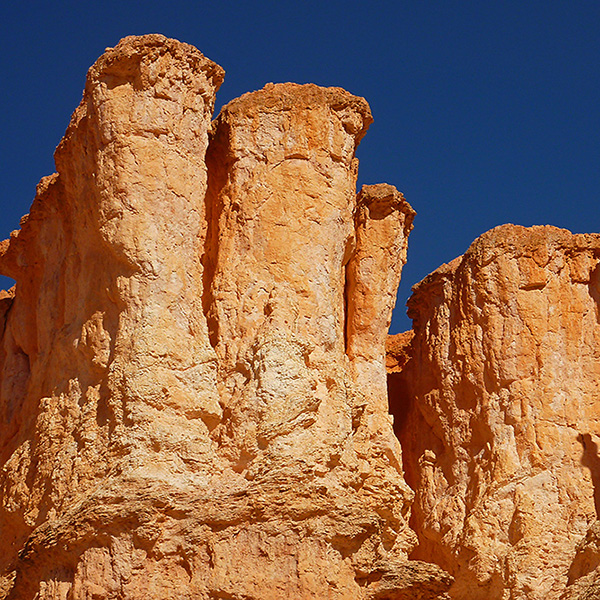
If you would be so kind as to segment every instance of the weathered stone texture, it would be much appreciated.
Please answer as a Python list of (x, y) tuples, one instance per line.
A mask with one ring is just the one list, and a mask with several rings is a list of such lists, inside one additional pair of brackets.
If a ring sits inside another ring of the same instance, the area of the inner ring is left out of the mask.
[(399, 431), (404, 453), (407, 480), (416, 492), (412, 523), (420, 537), (414, 557), (432, 559), (457, 578), (450, 595), (458, 599), (558, 599), (567, 585), (598, 566), (597, 550), (576, 549), (596, 519), (600, 500), (600, 458), (597, 454), (600, 428), (600, 267), (600, 235), (576, 235), (550, 226), (527, 228), (508, 225), (493, 229), (474, 242), (464, 256), (437, 270), (418, 285), (409, 301), (409, 314), (414, 320), (414, 338), (407, 353), (412, 357), (396, 381), (395, 409), (406, 414)]
[[(89, 71), (84, 96), (55, 155), (58, 173), (42, 180), (30, 213), (5, 248), (0, 263), (3, 272), (17, 280), (17, 292), (7, 317), (2, 356), (2, 500), (0, 526), (10, 533), (12, 552), (1, 552), (2, 570), (16, 575), (12, 598), (26, 598), (39, 592), (41, 598), (63, 597), (57, 589), (80, 579), (99, 536), (121, 538), (124, 525), (91, 513), (116, 510), (139, 520), (145, 494), (149, 498), (165, 481), (173, 492), (182, 486), (204, 487), (217, 466), (208, 431), (221, 414), (216, 391), (216, 362), (201, 304), (202, 286), (201, 252), (206, 230), (205, 205), (207, 174), (204, 161), (215, 91), (223, 79), (222, 69), (185, 44), (154, 35), (127, 39), (101, 57)], [(25, 550), (16, 563), (16, 553), (29, 536)], [(72, 556), (86, 548), (80, 560)], [(136, 503), (135, 510), (127, 511), (128, 503)]]
[(387, 333), (389, 329), (402, 267), (407, 260), (407, 244), (415, 213), (402, 195), (392, 186), (384, 184), (363, 187), (359, 195), (356, 213), (356, 249), (347, 267), (347, 351), (351, 361), (356, 380), (373, 403), (371, 412), (386, 415), (388, 408), (385, 365)]
[(16, 287), (0, 296), (0, 597), (13, 600), (312, 599), (580, 600), (598, 597), (600, 586), (600, 265), (600, 235), (577, 235), (552, 227), (501, 226), (483, 235), (460, 257), (421, 281), (408, 305), (414, 331), (386, 337), (415, 212), (393, 185), (365, 185), (357, 196), (356, 148), (373, 119), (366, 101), (341, 89), (273, 83), (228, 103), (211, 124), (214, 99), (224, 71), (193, 47), (156, 35), (125, 38), (90, 68), (83, 97), (55, 154), (57, 173), (41, 180), (31, 211), (0, 248), (0, 271), (16, 280)]
[[(29, 216), (0, 248), (0, 270), (17, 281), (16, 289), (0, 298), (0, 321), (3, 331), (0, 352), (0, 597), (21, 600), (145, 599), (442, 598), (452, 579), (438, 567), (406, 559), (416, 540), (407, 523), (413, 494), (403, 479), (400, 449), (385, 402), (384, 344), (414, 212), (392, 186), (369, 186), (356, 198), (356, 147), (372, 119), (366, 102), (338, 88), (275, 84), (230, 102), (211, 127), (214, 96), (224, 71), (190, 46), (157, 35), (125, 38), (91, 67), (82, 100), (56, 153), (57, 173), (42, 180)], [(390, 274), (374, 286), (379, 268)]]
[[(368, 408), (372, 382), (358, 378), (346, 351), (349, 326), (346, 306), (357, 301), (350, 264), (363, 254), (385, 261), (376, 243), (362, 239), (360, 230), (369, 218), (365, 215), (355, 231), (357, 161), (353, 152), (372, 119), (366, 102), (340, 89), (291, 84), (271, 85), (228, 103), (217, 118), (207, 160), (210, 175), (209, 202), (211, 209), (210, 249), (206, 257), (210, 293), (207, 312), (219, 361), (219, 383), (225, 419), (214, 431), (221, 455), (262, 494), (264, 504), (273, 504), (271, 527), (281, 535), (300, 526), (298, 537), (337, 550), (313, 558), (312, 571), (323, 581), (344, 567), (338, 556), (346, 554), (364, 593), (349, 578), (351, 570), (339, 576), (339, 598), (365, 593), (376, 597), (381, 586), (371, 576), (375, 563), (381, 575), (394, 579), (397, 590), (414, 585), (403, 565), (415, 539), (406, 522), (413, 494), (402, 478), (399, 445), (393, 434), (390, 416)], [(385, 243), (398, 255), (406, 247), (409, 227), (388, 227)], [(389, 213), (394, 222), (411, 210), (393, 187), (387, 186)], [(389, 305), (379, 338), (380, 391), (385, 394), (384, 343), (393, 304)], [(271, 561), (288, 560), (297, 550), (282, 546), (271, 551)], [(421, 565), (442, 591), (447, 585), (440, 571)], [(388, 285), (397, 287), (402, 263), (384, 263), (395, 271)], [(394, 294), (385, 289), (371, 291), (386, 303)]]
[(591, 600), (600, 597), (600, 521), (597, 520), (576, 547), (575, 557), (570, 566), (568, 573), (568, 586), (560, 600)]

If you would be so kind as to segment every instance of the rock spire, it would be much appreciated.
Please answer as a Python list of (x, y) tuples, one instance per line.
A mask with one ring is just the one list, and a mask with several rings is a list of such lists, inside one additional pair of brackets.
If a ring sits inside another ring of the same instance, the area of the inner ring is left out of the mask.
[[(290, 84), (271, 85), (230, 102), (211, 125), (215, 93), (223, 79), (223, 70), (193, 47), (158, 35), (125, 38), (90, 67), (83, 98), (55, 154), (57, 173), (42, 180), (29, 215), (0, 248), (0, 271), (16, 280), (16, 289), (1, 297), (0, 404), (0, 597), (15, 600), (286, 598), (437, 598), (447, 589), (452, 579), (435, 565), (407, 559), (417, 539), (408, 524), (413, 493), (404, 481), (399, 443), (394, 436), (385, 395), (384, 344), (414, 214), (392, 185), (367, 186), (356, 198), (356, 147), (372, 120), (366, 101), (337, 88)], [(375, 284), (382, 269), (387, 279)]]

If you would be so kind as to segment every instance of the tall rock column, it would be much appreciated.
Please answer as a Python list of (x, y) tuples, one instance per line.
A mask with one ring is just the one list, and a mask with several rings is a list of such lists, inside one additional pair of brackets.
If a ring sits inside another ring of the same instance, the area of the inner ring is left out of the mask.
[[(347, 357), (346, 269), (356, 247), (356, 146), (371, 120), (367, 102), (339, 89), (288, 84), (271, 86), (227, 104), (208, 135), (215, 93), (224, 72), (193, 47), (156, 35), (125, 39), (105, 53), (89, 71), (83, 98), (55, 155), (58, 173), (42, 180), (29, 216), (0, 248), (0, 271), (17, 279), (16, 290), (0, 295), (0, 598), (4, 600), (203, 600), (232, 599), (315, 600), (441, 598), (451, 579), (437, 567), (407, 560), (416, 538), (407, 526), (412, 493), (402, 478), (399, 453), (383, 401), (375, 407)], [(399, 231), (395, 225), (376, 242), (397, 248)], [(386, 281), (383, 306), (388, 306), (397, 273)], [(349, 299), (357, 323), (361, 300)]]
[[(345, 275), (351, 260), (361, 262), (372, 242), (374, 254), (402, 254), (395, 215), (370, 239), (373, 230), (359, 220), (360, 246), (356, 247), (356, 147), (372, 119), (366, 102), (342, 90), (311, 85), (279, 84), (245, 95), (224, 107), (216, 122), (207, 158), (211, 177), (209, 195), (212, 217), (210, 275), (212, 296), (208, 315), (219, 363), (219, 377), (224, 417), (212, 436), (219, 441), (219, 451), (262, 498), (264, 506), (254, 525), (246, 526), (247, 548), (243, 573), (267, 570), (259, 540), (285, 538), (288, 546), (271, 545), (270, 560), (276, 564), (297, 556), (297, 575), (288, 579), (285, 597), (318, 598), (326, 586), (331, 598), (407, 598), (419, 588), (426, 597), (434, 597), (448, 587), (448, 577), (432, 566), (406, 561), (415, 538), (406, 525), (412, 495), (401, 475), (398, 449), (385, 403), (377, 405), (386, 426), (374, 431), (369, 423), (374, 411), (366, 411), (368, 382), (358, 383), (346, 352), (347, 294), (351, 295), (354, 324), (360, 321), (356, 311), (366, 308), (355, 296), (367, 275), (360, 268), (349, 293)], [(222, 584), (229, 595), (254, 598), (258, 591), (253, 579), (241, 574), (236, 581)], [(387, 322), (385, 317), (372, 325), (374, 345), (381, 344), (368, 359), (382, 358)], [(372, 302), (386, 308), (400, 272), (396, 271), (381, 291), (374, 288)], [(383, 186), (382, 213), (395, 212), (402, 201), (391, 186)], [(224, 539), (220, 552), (223, 558), (238, 552), (238, 541)], [(361, 212), (368, 205), (373, 214), (380, 212), (362, 195)], [(401, 267), (384, 259), (378, 267)], [(363, 347), (354, 335), (354, 347)]]
[(105, 251), (103, 270), (112, 262), (115, 299), (123, 305), (111, 372), (115, 384), (127, 398), (126, 416), (145, 430), (172, 408), (193, 418), (198, 416), (211, 428), (221, 416), (215, 392), (216, 357), (210, 344), (203, 308), (203, 258), (207, 227), (205, 200), (207, 185), (206, 152), (215, 94), (223, 79), (223, 70), (193, 47), (158, 35), (126, 38), (114, 49), (108, 50), (89, 70), (84, 98), (56, 152), (57, 167), (72, 210), (80, 207), (82, 197), (89, 200), (88, 230), (98, 236), (102, 245), (94, 251)]
[(416, 213), (397, 189), (388, 184), (364, 185), (357, 198), (357, 207), (355, 216), (356, 230), (356, 249), (347, 267), (347, 352), (355, 371), (355, 378), (366, 394), (376, 397), (376, 409), (384, 414), (387, 410), (387, 387), (385, 365), (386, 341), (402, 270), (407, 258), (408, 237), (413, 225), (413, 220)]
[[(223, 70), (192, 47), (159, 35), (126, 38), (105, 53), (89, 70), (83, 98), (55, 155), (58, 173), (42, 180), (28, 218), (1, 249), (0, 270), (16, 280), (16, 295), (7, 314), (2, 346), (2, 384), (0, 390), (1, 532), (11, 550), (1, 552), (2, 589), (12, 588), (10, 598), (63, 599), (69, 589), (69, 598), (107, 597), (120, 577), (108, 569), (102, 582), (97, 566), (112, 555), (116, 563), (135, 553), (131, 546), (137, 524), (158, 510), (170, 493), (195, 481), (199, 487), (218, 469), (208, 432), (220, 419), (216, 379), (216, 362), (202, 308), (202, 256), (207, 227), (204, 202), (207, 185), (205, 157), (215, 92), (223, 78)], [(89, 591), (97, 579), (96, 592)]]
[(414, 557), (428, 557), (453, 573), (457, 580), (450, 594), (457, 599), (557, 600), (574, 577), (585, 575), (599, 563), (576, 558), (576, 549), (596, 519), (600, 503), (600, 460), (598, 452), (600, 425), (600, 235), (576, 235), (550, 226), (526, 228), (505, 224), (476, 239), (465, 255), (431, 274), (416, 287), (408, 306), (415, 334), (410, 359), (402, 374), (406, 396), (394, 400), (408, 413), (400, 433), (408, 481), (417, 492), (412, 522), (421, 541)]
[[(342, 425), (332, 427), (331, 435), (346, 435), (351, 421), (344, 382), (345, 348), (344, 267), (353, 251), (355, 239), (353, 221), (357, 167), (354, 150), (372, 120), (367, 103), (343, 90), (312, 85), (278, 84), (247, 94), (225, 106), (216, 122), (216, 132), (209, 156), (209, 167), (216, 172), (212, 207), (216, 254), (212, 284), (212, 325), (221, 367), (221, 380), (229, 400), (230, 419), (226, 436), (230, 436), (243, 463), (245, 457), (254, 457), (282, 435), (305, 436), (321, 410), (336, 414)], [(332, 456), (315, 454), (326, 447), (306, 441), (302, 445), (313, 449), (315, 462), (326, 466)], [(271, 451), (281, 456), (297, 445), (286, 445)]]

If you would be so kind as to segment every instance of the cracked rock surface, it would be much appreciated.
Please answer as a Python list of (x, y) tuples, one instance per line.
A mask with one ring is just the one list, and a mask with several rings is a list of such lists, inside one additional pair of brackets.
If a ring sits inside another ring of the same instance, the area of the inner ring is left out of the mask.
[(367, 102), (340, 89), (291, 84), (271, 85), (230, 102), (211, 125), (214, 97), (225, 73), (191, 46), (157, 35), (126, 38), (99, 58), (88, 73), (84, 95), (55, 154), (57, 173), (41, 180), (29, 215), (0, 247), (0, 271), (16, 280), (16, 288), (0, 296), (0, 597), (15, 600), (304, 599), (443, 598), (453, 578), (433, 564), (407, 560), (417, 538), (408, 525), (413, 493), (404, 480), (400, 448), (386, 403), (385, 341), (414, 212), (392, 185), (366, 186), (357, 198), (355, 149), (372, 120)]
[(434, 600), (590, 600), (600, 595), (600, 236), (547, 227), (500, 226), (479, 237), (465, 254), (423, 279), (408, 302), (413, 331), (387, 336), (415, 212), (393, 185), (366, 185), (357, 193), (357, 147), (373, 119), (367, 101), (339, 88), (274, 83), (229, 102), (211, 122), (223, 70), (193, 47), (157, 34), (124, 38), (89, 69), (83, 97), (55, 154), (57, 172), (41, 180), (29, 214), (0, 247), (0, 272), (16, 280), (16, 287), (0, 293), (0, 599), (10, 600)]
[(476, 240), (464, 255), (434, 272), (417, 285), (408, 304), (414, 333), (389, 342), (391, 402), (402, 419), (396, 425), (403, 449), (407, 480), (416, 493), (411, 524), (420, 538), (412, 557), (433, 560), (456, 577), (449, 594), (456, 599), (524, 600), (597, 597), (576, 590), (592, 589), (594, 573), (599, 563), (596, 520), (600, 506), (600, 387), (600, 234), (577, 234), (549, 226), (525, 227), (506, 225), (491, 230)]

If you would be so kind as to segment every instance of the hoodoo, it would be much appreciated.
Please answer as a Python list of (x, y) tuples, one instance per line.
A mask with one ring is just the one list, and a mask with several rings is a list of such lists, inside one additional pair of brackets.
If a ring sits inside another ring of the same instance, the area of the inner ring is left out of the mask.
[(83, 97), (55, 154), (57, 173), (41, 180), (30, 214), (0, 248), (0, 271), (16, 279), (16, 288), (1, 299), (2, 339), (0, 358), (0, 597), (21, 600), (146, 599), (437, 598), (448, 589), (452, 578), (435, 565), (407, 559), (417, 539), (407, 523), (414, 494), (404, 481), (400, 448), (387, 410), (384, 363), (385, 340), (414, 212), (393, 186), (367, 186), (357, 198), (355, 149), (372, 119), (366, 101), (337, 88), (289, 84), (271, 85), (230, 102), (211, 126), (210, 118), (224, 71), (193, 47), (158, 35), (125, 38), (90, 68)]
[(505, 225), (483, 234), (464, 254), (418, 283), (409, 302), (413, 331), (387, 337), (415, 212), (396, 188), (389, 184), (364, 185), (357, 195), (357, 147), (373, 119), (367, 101), (339, 88), (274, 83), (232, 101), (210, 122), (224, 71), (193, 47), (158, 35), (124, 38), (89, 69), (83, 98), (55, 154), (57, 172), (41, 180), (30, 212), (0, 248), (0, 272), (16, 280), (16, 287), (0, 294), (0, 600), (590, 600), (600, 596), (600, 234), (574, 235), (560, 228)]

